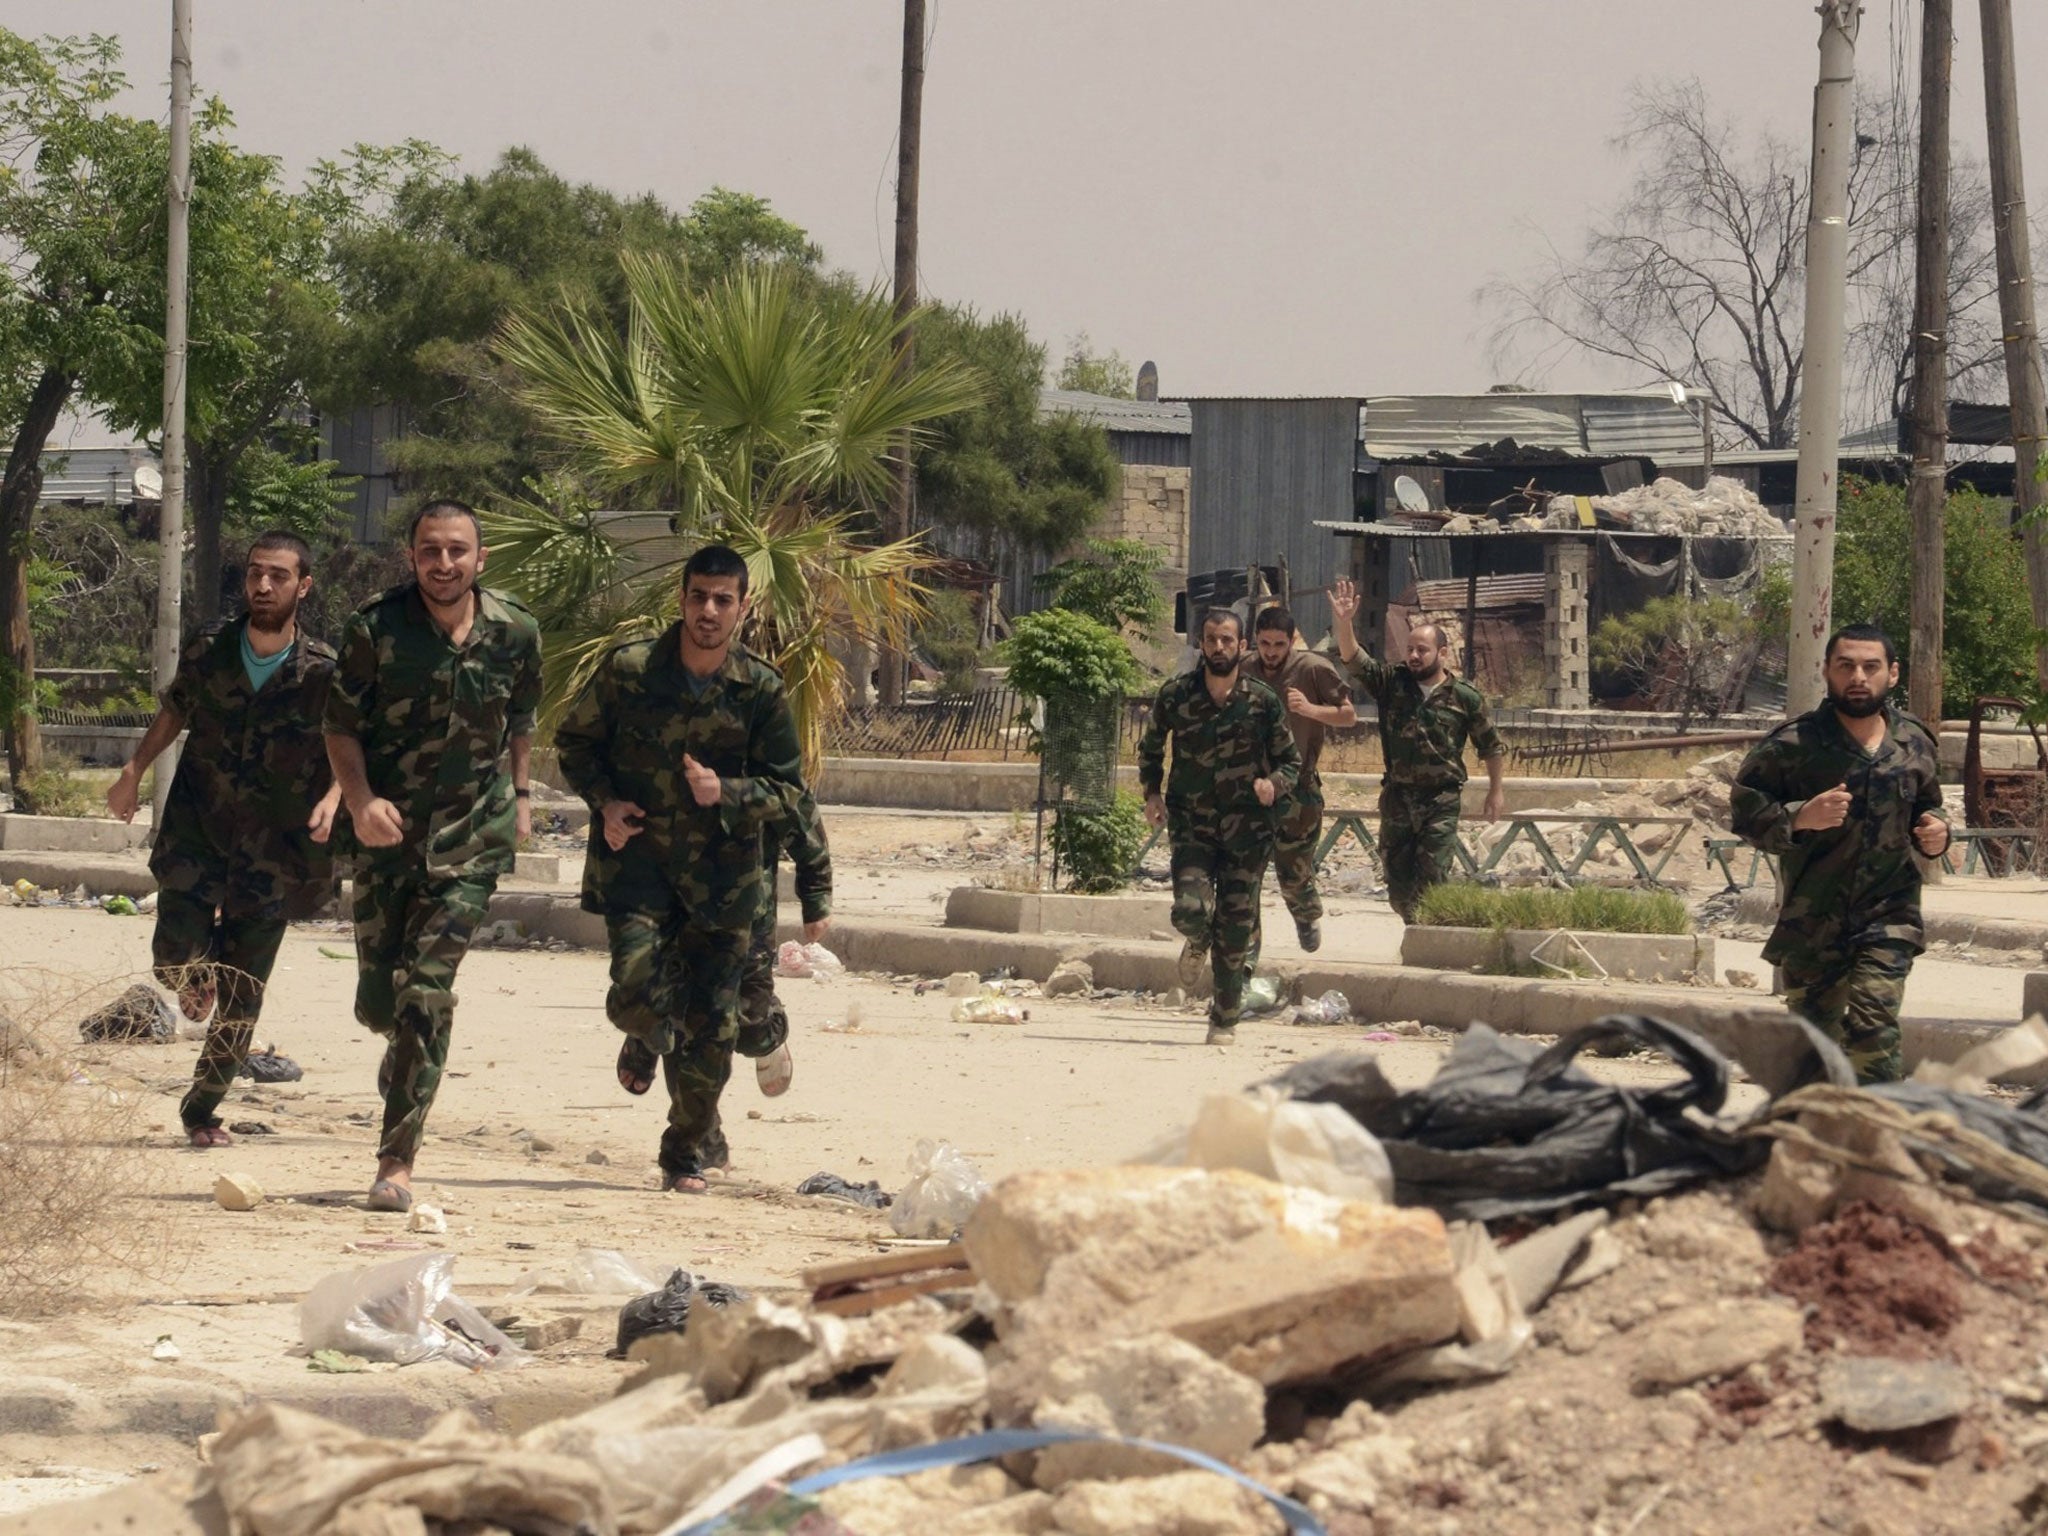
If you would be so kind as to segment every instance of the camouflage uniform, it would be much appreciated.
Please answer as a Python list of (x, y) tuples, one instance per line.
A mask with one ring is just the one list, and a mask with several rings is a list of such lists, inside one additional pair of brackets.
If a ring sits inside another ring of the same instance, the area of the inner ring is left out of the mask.
[[(1763, 957), (1782, 968), (1788, 1005), (1842, 1044), (1861, 1082), (1892, 1081), (1901, 1077), (1899, 1010), (1913, 957), (1925, 947), (1920, 902), (1922, 876), (1913, 854), (1912, 828), (1922, 814), (1942, 807), (1935, 742), (1920, 721), (1888, 708), (1885, 735), (1874, 753), (1866, 753), (1849, 735), (1829, 704), (1783, 724), (1749, 753), (1738, 772), (1730, 801), (1735, 833), (1780, 861), (1781, 909)], [(1792, 825), (1805, 800), (1844, 784), (1853, 796), (1848, 817), (1839, 828), (1795, 832)]]
[(1380, 856), (1392, 907), (1406, 921), (1413, 921), (1417, 902), (1429, 887), (1447, 880), (1455, 853), (1463, 787), (1468, 777), (1464, 754), (1468, 742), (1484, 761), (1505, 751), (1489, 715), (1484, 695), (1471, 683), (1446, 671), (1439, 685), (1427, 694), (1407, 667), (1378, 661), (1361, 650), (1347, 666), (1360, 694), (1376, 702), (1384, 763), (1379, 807), (1381, 815)]
[[(1324, 801), (1317, 767), (1328, 726), (1289, 711), (1285, 716), (1301, 759), (1301, 775), (1292, 795), (1279, 804), (1272, 864), (1286, 906), (1299, 926), (1319, 921), (1324, 909), (1315, 883), (1316, 851), (1321, 836)], [(1312, 705), (1331, 706), (1350, 703), (1351, 693), (1337, 667), (1325, 656), (1296, 647), (1277, 669), (1266, 669), (1255, 650), (1246, 660), (1248, 675), (1272, 688), (1284, 706), (1289, 688), (1299, 689)]]
[(1157, 693), (1139, 748), (1139, 781), (1146, 797), (1161, 793), (1167, 738), (1173, 737), (1173, 770), (1165, 789), (1174, 895), (1172, 925), (1187, 941), (1210, 949), (1213, 993), (1208, 1016), (1213, 1027), (1228, 1029), (1237, 1024), (1258, 934), (1260, 886), (1274, 843), (1276, 813), (1256, 800), (1253, 781), (1264, 776), (1274, 781), (1276, 808), (1296, 788), (1301, 762), (1278, 695), (1240, 671), (1231, 694), (1220, 708), (1210, 696), (1204, 672), (1199, 669), (1170, 678)]
[(748, 1058), (768, 1057), (788, 1039), (787, 1012), (775, 992), (774, 974), (779, 916), (778, 865), (786, 850), (794, 868), (794, 886), (804, 924), (823, 921), (831, 916), (832, 868), (825, 831), (813, 797), (806, 791), (798, 798), (796, 818), (763, 830), (762, 908), (754, 923), (740, 994), (741, 1023), (736, 1044), (737, 1053)]
[[(614, 1024), (660, 1057), (671, 1104), (659, 1162), (669, 1178), (700, 1173), (739, 1029), (739, 996), (750, 944), (764, 904), (764, 838), (796, 816), (804, 796), (795, 728), (776, 669), (736, 646), (713, 679), (695, 680), (682, 663), (680, 622), (656, 640), (627, 644), (609, 652), (555, 733), (562, 776), (593, 809), (582, 905), (605, 916), (612, 960), (607, 1012)], [(613, 799), (633, 802), (646, 812), (641, 831), (615, 852), (605, 840), (601, 808)], [(684, 775), (684, 755), (719, 774), (723, 798), (711, 808), (696, 805)]]
[(371, 792), (395, 805), (405, 822), (402, 841), (385, 849), (348, 844), (354, 855), (353, 913), (358, 963), (356, 1018), (388, 1041), (380, 1082), (386, 1104), (379, 1156), (412, 1164), (448, 1057), (455, 1004), (454, 979), (476, 926), (484, 919), (498, 879), (513, 867), (516, 850), (516, 803), (506, 753), (511, 739), (532, 737), (542, 687), (539, 626), (524, 605), (506, 594), (478, 586), (476, 615), (468, 638), (458, 647), (430, 616), (415, 584), (407, 582), (360, 607), (346, 625), (323, 729), (362, 742)]
[(247, 1056), (265, 989), (288, 919), (311, 916), (334, 895), (332, 860), (326, 845), (313, 842), (305, 823), (332, 783), (319, 725), (335, 667), (335, 651), (304, 633), (259, 693), (250, 690), (240, 651), (246, 619), (208, 625), (186, 646), (162, 705), (181, 719), (188, 732), (149, 863), (159, 889), (152, 955), (158, 980), (175, 991), (189, 983), (214, 985), (219, 1002), (180, 1114), (188, 1132), (220, 1125), (216, 1111)]

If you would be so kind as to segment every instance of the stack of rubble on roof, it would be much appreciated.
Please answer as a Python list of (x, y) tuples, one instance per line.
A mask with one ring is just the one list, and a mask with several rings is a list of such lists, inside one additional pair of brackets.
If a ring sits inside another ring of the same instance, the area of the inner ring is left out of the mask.
[[(1758, 538), (1783, 536), (1785, 528), (1748, 487), (1731, 478), (1712, 476), (1705, 489), (1696, 489), (1664, 476), (1648, 485), (1613, 494), (1589, 498), (1592, 509), (1634, 532), (1674, 536)], [(1567, 496), (1551, 497), (1543, 523), (1548, 528), (1569, 529), (1581, 527), (1578, 499)]]

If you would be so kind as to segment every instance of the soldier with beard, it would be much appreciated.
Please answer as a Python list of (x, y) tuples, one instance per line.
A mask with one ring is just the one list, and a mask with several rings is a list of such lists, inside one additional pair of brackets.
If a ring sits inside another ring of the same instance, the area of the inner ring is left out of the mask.
[(1285, 701), (1288, 723), (1301, 757), (1301, 773), (1294, 791), (1279, 807), (1273, 865), (1282, 896), (1295, 922), (1301, 950), (1312, 953), (1320, 948), (1323, 905), (1315, 883), (1316, 853), (1321, 837), (1324, 806), (1318, 764), (1326, 730), (1351, 726), (1357, 721), (1349, 689), (1329, 658), (1296, 645), (1296, 621), (1284, 607), (1264, 608), (1254, 623), (1255, 651), (1246, 659), (1247, 674), (1271, 688)]
[[(1294, 791), (1301, 761), (1280, 699), (1270, 688), (1243, 673), (1243, 624), (1235, 611), (1209, 610), (1200, 625), (1201, 665), (1169, 680), (1158, 691), (1138, 752), (1146, 820), (1169, 830), (1173, 891), (1172, 923), (1185, 940), (1179, 971), (1184, 986), (1198, 986), (1206, 959), (1213, 983), (1207, 1041), (1212, 1044), (1233, 1043), (1258, 936), (1260, 888), (1277, 832), (1274, 806)], [(1165, 779), (1165, 752), (1169, 736), (1173, 743), (1172, 778)]]
[(415, 578), (358, 608), (344, 629), (323, 725), (331, 764), (348, 806), (357, 861), (352, 900), (358, 967), (356, 1018), (387, 1042), (377, 1081), (386, 1104), (370, 1209), (401, 1212), (412, 1205), (411, 1172), (450, 1049), (457, 970), (501, 876), (513, 868), (517, 843), (530, 833), (529, 764), (542, 682), (539, 626), (528, 609), (511, 596), (478, 584), (487, 557), (475, 511), (459, 501), (441, 500), (426, 503), (412, 517), (406, 553)]
[(1781, 913), (1763, 955), (1783, 970), (1787, 1005), (1842, 1045), (1861, 1082), (1895, 1081), (1901, 1076), (1899, 1010), (1913, 958), (1925, 947), (1920, 903), (1922, 876), (1913, 854), (1937, 858), (1948, 848), (1935, 741), (1923, 725), (1886, 702), (1900, 675), (1892, 641), (1875, 625), (1855, 625), (1830, 637), (1824, 656), (1827, 696), (1822, 706), (1781, 726), (1749, 753), (1738, 772), (1732, 794), (1732, 826), (1741, 837), (1780, 860)]
[(297, 628), (297, 609), (312, 587), (310, 550), (294, 533), (272, 530), (254, 540), (244, 565), (245, 618), (208, 624), (186, 647), (157, 715), (105, 798), (110, 815), (129, 822), (138, 809), (140, 776), (182, 731), (190, 731), (153, 844), (150, 867), (159, 885), (153, 952), (156, 974), (194, 1022), (214, 1014), (180, 1114), (190, 1145), (204, 1150), (232, 1143), (216, 1112), (248, 1056), (265, 989), (289, 918), (311, 916), (333, 893), (328, 842), (339, 797), (322, 747), (320, 721), (335, 667), (335, 651)]

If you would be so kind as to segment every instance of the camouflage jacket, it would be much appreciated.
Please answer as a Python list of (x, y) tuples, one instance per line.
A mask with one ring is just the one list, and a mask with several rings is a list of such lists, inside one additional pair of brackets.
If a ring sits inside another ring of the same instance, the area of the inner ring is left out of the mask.
[[(607, 653), (554, 735), (562, 777), (593, 809), (582, 901), (586, 911), (609, 912), (666, 908), (679, 895), (696, 922), (749, 932), (763, 900), (764, 838), (797, 814), (804, 793), (799, 746), (779, 672), (737, 645), (703, 693), (693, 695), (681, 655), (680, 622), (655, 640), (629, 643)], [(612, 799), (633, 802), (645, 812), (643, 830), (614, 852), (605, 840), (601, 808)], [(685, 753), (721, 776), (722, 799), (708, 808), (696, 805), (683, 772)]]
[(289, 916), (308, 916), (332, 894), (332, 861), (328, 846), (311, 841), (305, 822), (332, 782), (321, 733), (321, 718), (335, 670), (335, 650), (301, 631), (289, 656), (258, 693), (250, 689), (240, 653), (246, 619), (209, 624), (186, 646), (162, 705), (180, 718), (188, 731), (149, 864), (160, 883), (171, 888), (227, 866), (263, 882)]
[(782, 854), (786, 852), (792, 861), (795, 893), (800, 905), (802, 920), (807, 923), (825, 920), (831, 915), (833, 873), (828, 842), (816, 802), (807, 789), (796, 798), (793, 815), (785, 822), (769, 826), (764, 833), (764, 864), (772, 876)]
[(532, 736), (542, 687), (540, 629), (529, 609), (508, 594), (478, 586), (478, 611), (466, 642), (458, 647), (430, 616), (415, 584), (408, 582), (361, 606), (343, 631), (337, 673), (323, 720), (326, 734), (358, 738), (364, 750), (370, 789), (396, 806), (405, 820), (405, 838), (395, 847), (370, 849), (348, 843), (367, 869), (389, 871), (423, 864), (434, 874), (482, 875), (510, 871), (516, 852), (516, 809), (506, 750), (511, 739)]
[[(1911, 829), (1921, 814), (1942, 809), (1935, 742), (1920, 721), (1888, 707), (1886, 734), (1874, 753), (1867, 753), (1845, 732), (1832, 706), (1825, 706), (1785, 723), (1750, 751), (1738, 771), (1731, 795), (1732, 830), (1759, 849), (1780, 859), (1781, 914), (1763, 953), (1771, 963), (1823, 958), (1880, 938), (1905, 939), (1917, 948), (1924, 944), (1920, 901), (1922, 877), (1911, 851)], [(1853, 796), (1848, 818), (1839, 828), (1795, 832), (1792, 825), (1805, 800), (1843, 784)]]
[(1490, 718), (1484, 696), (1473, 684), (1447, 672), (1443, 682), (1428, 696), (1405, 665), (1382, 663), (1361, 650), (1346, 666), (1360, 693), (1376, 702), (1384, 763), (1382, 783), (1387, 788), (1433, 793), (1461, 787), (1469, 777), (1464, 755), (1468, 742), (1483, 761), (1501, 754), (1505, 748)]
[[(1200, 668), (1168, 679), (1158, 691), (1138, 749), (1140, 786), (1147, 797), (1164, 791), (1171, 827), (1217, 831), (1226, 838), (1255, 833), (1270, 837), (1276, 812), (1257, 802), (1253, 781), (1265, 776), (1274, 780), (1276, 806), (1294, 790), (1300, 774), (1300, 757), (1279, 696), (1241, 669), (1232, 693), (1220, 708), (1212, 698)], [(1173, 740), (1171, 779), (1164, 777), (1167, 737)]]

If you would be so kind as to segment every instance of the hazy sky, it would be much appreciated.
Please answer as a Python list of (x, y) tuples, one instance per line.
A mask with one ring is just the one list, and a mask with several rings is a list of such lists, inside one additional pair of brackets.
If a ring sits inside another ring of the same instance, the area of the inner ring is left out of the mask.
[[(1167, 394), (1299, 394), (1477, 390), (1494, 381), (1473, 291), (1493, 274), (1526, 269), (1542, 233), (1569, 244), (1625, 184), (1628, 161), (1611, 143), (1631, 81), (1698, 75), (1717, 106), (1805, 143), (1819, 30), (1811, 0), (928, 0), (933, 28), (924, 106), (921, 273), (928, 294), (1021, 313), (1056, 350), (1077, 329), (1132, 359), (1156, 358)], [(428, 138), (481, 170), (505, 147), (526, 143), (563, 174), (685, 205), (715, 183), (763, 195), (820, 241), (834, 264), (883, 279), (889, 270), (902, 9), (895, 0), (194, 0), (198, 84), (229, 101), (245, 147), (279, 155), (294, 169), (355, 142)], [(0, 20), (19, 31), (118, 34), (144, 111), (162, 99), (170, 0), (6, 0)], [(2019, 0), (2018, 39), (2030, 187), (2048, 175), (2048, 89), (2047, 6)], [(1958, 144), (1982, 153), (1982, 81), (1974, 5), (1960, 0), (1954, 113)], [(1892, 76), (1892, 28), (1902, 18), (1916, 43), (1918, 5), (1868, 0), (1858, 63), (1869, 82)], [(1557, 368), (1545, 382), (1566, 387), (1594, 377)]]

